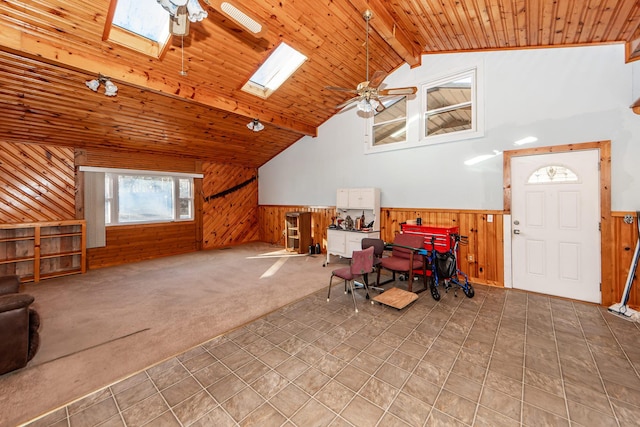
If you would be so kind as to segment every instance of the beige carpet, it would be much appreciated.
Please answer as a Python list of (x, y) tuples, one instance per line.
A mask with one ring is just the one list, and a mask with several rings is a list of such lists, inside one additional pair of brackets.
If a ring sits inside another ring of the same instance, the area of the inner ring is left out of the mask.
[(293, 255), (269, 244), (253, 243), (227, 249), (206, 251), (91, 271), (86, 274), (53, 279), (26, 285), (23, 291), (35, 296), (35, 306), (42, 318), (40, 351), (25, 369), (0, 376), (0, 426), (14, 426), (61, 406), (99, 388), (103, 387), (225, 332), (240, 326), (327, 286), (330, 272), (335, 266), (323, 267), (324, 256)]

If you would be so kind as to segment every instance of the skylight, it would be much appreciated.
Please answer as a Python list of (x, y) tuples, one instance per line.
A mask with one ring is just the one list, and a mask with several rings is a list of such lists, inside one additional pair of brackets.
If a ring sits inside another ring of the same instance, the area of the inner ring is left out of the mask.
[(116, 2), (112, 21), (107, 23), (104, 38), (122, 45), (136, 50), (151, 56), (159, 57), (170, 36), (169, 22), (170, 20), (168, 12), (155, 0), (111, 0)]
[(141, 36), (162, 44), (169, 35), (169, 19), (168, 14), (156, 0), (118, 0), (115, 11), (112, 23), (118, 26)]
[(247, 83), (243, 86), (242, 90), (264, 98), (266, 98), (282, 85), (308, 58), (285, 43), (281, 43), (257, 71), (252, 75)]

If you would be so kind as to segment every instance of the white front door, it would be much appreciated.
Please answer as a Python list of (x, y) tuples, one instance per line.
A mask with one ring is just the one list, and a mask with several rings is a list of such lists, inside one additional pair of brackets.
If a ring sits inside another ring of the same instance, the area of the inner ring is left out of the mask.
[(600, 283), (601, 275), (600, 268), (601, 260), (599, 223), (600, 219), (599, 182), (599, 150), (584, 150), (571, 152), (512, 157), (511, 161), (512, 203), (512, 276), (514, 288), (597, 303), (601, 302)]

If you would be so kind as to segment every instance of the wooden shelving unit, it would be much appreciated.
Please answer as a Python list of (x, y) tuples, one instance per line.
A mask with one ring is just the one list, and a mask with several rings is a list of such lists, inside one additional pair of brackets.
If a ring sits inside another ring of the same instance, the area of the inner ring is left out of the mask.
[(86, 224), (84, 220), (67, 220), (63, 221), (9, 224), (0, 224), (0, 275), (18, 275), (22, 282), (32, 281), (37, 282), (42, 279), (86, 272)]
[(288, 212), (285, 216), (285, 249), (288, 251), (296, 252), (301, 254), (307, 252), (309, 245), (311, 245), (311, 212)]

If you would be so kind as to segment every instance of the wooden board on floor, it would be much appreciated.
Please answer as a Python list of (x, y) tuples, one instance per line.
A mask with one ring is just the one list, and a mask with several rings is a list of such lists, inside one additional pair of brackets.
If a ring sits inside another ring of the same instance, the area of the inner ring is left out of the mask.
[(387, 290), (381, 294), (373, 298), (373, 300), (382, 304), (390, 306), (397, 309), (401, 309), (405, 307), (418, 298), (418, 296), (416, 293), (410, 292), (394, 287)]

